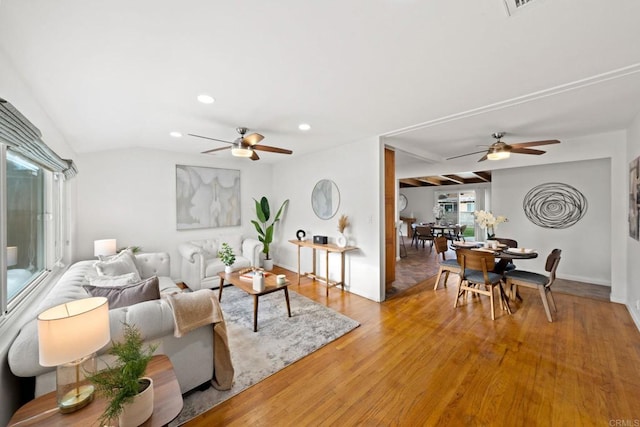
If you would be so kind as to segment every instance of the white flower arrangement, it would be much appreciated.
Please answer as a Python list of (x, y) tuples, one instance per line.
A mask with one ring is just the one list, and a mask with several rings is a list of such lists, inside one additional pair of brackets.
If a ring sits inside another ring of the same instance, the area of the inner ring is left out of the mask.
[(475, 222), (478, 223), (481, 228), (485, 229), (490, 228), (488, 229), (494, 228), (493, 229), (497, 228), (497, 225), (501, 223), (508, 222), (508, 218), (504, 216), (499, 216), (495, 217), (491, 212), (482, 210), (474, 212)]
[(490, 212), (482, 210), (476, 211), (474, 213), (476, 223), (478, 223), (480, 227), (487, 230), (487, 238), (492, 240), (495, 236), (495, 230), (497, 229), (497, 225), (504, 222), (506, 222), (509, 220), (504, 216), (500, 216), (496, 217)]

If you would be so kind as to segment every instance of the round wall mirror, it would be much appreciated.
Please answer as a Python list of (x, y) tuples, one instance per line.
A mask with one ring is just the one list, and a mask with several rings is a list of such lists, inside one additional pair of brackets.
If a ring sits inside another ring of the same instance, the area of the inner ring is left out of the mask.
[(312, 208), (315, 214), (322, 219), (330, 219), (336, 214), (340, 203), (340, 194), (337, 185), (332, 181), (327, 179), (323, 179), (318, 181), (313, 189), (311, 198)]

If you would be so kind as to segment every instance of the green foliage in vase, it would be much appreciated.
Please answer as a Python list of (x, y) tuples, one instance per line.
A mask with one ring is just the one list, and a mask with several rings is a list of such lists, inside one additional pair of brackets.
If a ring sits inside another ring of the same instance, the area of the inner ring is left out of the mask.
[(273, 240), (274, 225), (279, 221), (284, 208), (289, 203), (288, 199), (284, 201), (280, 208), (277, 212), (271, 224), (269, 224), (269, 221), (271, 214), (269, 203), (267, 197), (262, 197), (260, 201), (254, 199), (255, 203), (256, 214), (258, 221), (253, 220), (251, 221), (254, 225), (258, 233), (258, 240), (263, 243), (263, 251), (266, 259), (270, 259), (269, 252), (269, 247)]
[(118, 418), (123, 411), (124, 405), (133, 401), (133, 397), (145, 389), (139, 381), (143, 376), (157, 346), (150, 345), (143, 349), (143, 340), (139, 331), (133, 326), (127, 323), (123, 323), (124, 329), (124, 342), (113, 342), (109, 354), (116, 356), (116, 364), (87, 377), (96, 386), (96, 390), (104, 396), (108, 403), (99, 420), (101, 425), (108, 425), (112, 421)]
[(236, 258), (232, 248), (225, 242), (223, 242), (220, 250), (218, 253), (219, 257), (224, 265), (226, 266), (230, 266), (235, 262)]

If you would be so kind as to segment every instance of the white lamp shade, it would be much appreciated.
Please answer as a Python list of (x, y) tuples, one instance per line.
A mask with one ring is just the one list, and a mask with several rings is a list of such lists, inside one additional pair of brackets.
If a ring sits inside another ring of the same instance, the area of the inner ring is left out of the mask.
[(110, 341), (109, 314), (107, 299), (103, 297), (93, 297), (73, 301), (53, 307), (41, 313), (38, 318), (39, 362), (41, 366), (55, 366), (71, 362), (91, 354), (102, 348)]
[(94, 256), (107, 256), (116, 254), (116, 239), (103, 239), (94, 241)]
[(10, 246), (12, 247), (7, 247), (7, 265), (8, 267), (12, 266), (17, 265), (18, 261), (18, 250), (16, 246)]

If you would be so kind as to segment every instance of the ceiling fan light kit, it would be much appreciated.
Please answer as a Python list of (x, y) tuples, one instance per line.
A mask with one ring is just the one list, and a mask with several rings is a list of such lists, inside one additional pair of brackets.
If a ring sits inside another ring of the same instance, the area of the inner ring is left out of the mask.
[(245, 136), (245, 135), (249, 128), (243, 127), (239, 127), (235, 130), (240, 134), (240, 137), (233, 141), (229, 141), (193, 134), (187, 134), (190, 136), (231, 144), (231, 147), (216, 148), (202, 152), (204, 154), (209, 154), (218, 151), (231, 149), (231, 154), (236, 157), (241, 157), (250, 158), (255, 161), (260, 159), (256, 151), (264, 151), (282, 154), (293, 154), (292, 150), (263, 145), (258, 145), (264, 138), (262, 134), (255, 133)]
[(485, 150), (469, 153), (448, 158), (448, 160), (475, 154), (484, 153), (486, 154), (477, 161), (480, 162), (486, 160), (501, 160), (509, 158), (511, 153), (537, 155), (545, 154), (545, 151), (528, 148), (526, 147), (554, 144), (560, 143), (560, 140), (549, 140), (535, 141), (512, 144), (507, 144), (501, 141), (501, 138), (506, 134), (503, 132), (497, 132), (492, 134), (492, 137), (497, 140)]

